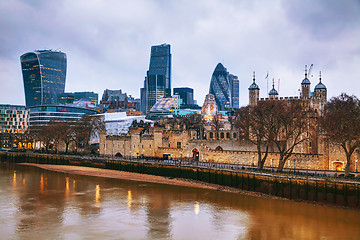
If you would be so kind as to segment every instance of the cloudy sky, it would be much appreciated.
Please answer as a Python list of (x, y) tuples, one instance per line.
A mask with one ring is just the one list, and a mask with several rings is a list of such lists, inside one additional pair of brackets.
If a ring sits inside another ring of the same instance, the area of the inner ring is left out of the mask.
[(256, 71), (257, 82), (260, 87), (260, 97), (267, 97), (267, 82), (264, 78), (269, 71), (269, 91), (272, 77), (281, 96), (297, 96), (304, 73), (304, 64), (314, 64), (311, 89), (318, 83), (319, 71), (322, 71), (323, 83), (328, 87), (328, 97), (335, 96), (343, 92), (360, 96), (360, 0), (354, 0), (276, 0), (272, 1), (232, 0), (61, 0), (55, 1), (37, 0), (0, 0), (0, 104), (25, 104), (24, 92), (19, 58), (23, 53), (37, 49), (59, 49), (67, 54), (68, 63), (66, 85), (66, 91), (93, 91), (99, 93), (100, 99), (104, 89), (120, 89), (138, 98), (139, 91), (149, 66), (150, 46), (169, 42), (172, 49), (172, 87), (188, 86), (195, 89), (195, 97), (200, 105), (208, 92), (211, 75), (217, 63), (222, 62), (229, 72), (240, 77), (240, 105), (248, 105), (248, 88), (252, 81), (252, 72)]

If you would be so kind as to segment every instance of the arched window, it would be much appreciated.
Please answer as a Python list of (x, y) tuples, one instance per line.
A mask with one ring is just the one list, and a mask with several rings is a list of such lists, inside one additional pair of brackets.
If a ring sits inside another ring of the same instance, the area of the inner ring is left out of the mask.
[(230, 139), (230, 133), (228, 131), (226, 134), (226, 138)]
[(233, 138), (236, 139), (236, 135), (237, 137), (236, 133), (233, 133)]
[(224, 134), (223, 131), (220, 135), (222, 139), (224, 138)]
[(211, 133), (209, 134), (211, 139), (213, 138), (213, 132), (209, 132)]
[(218, 148), (217, 146), (215, 150), (218, 151), (223, 151), (223, 148), (220, 146), (218, 146)]

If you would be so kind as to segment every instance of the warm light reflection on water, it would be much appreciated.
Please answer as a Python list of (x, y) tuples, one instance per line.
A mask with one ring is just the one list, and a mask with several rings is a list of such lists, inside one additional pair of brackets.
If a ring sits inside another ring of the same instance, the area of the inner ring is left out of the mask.
[(131, 208), (132, 201), (133, 199), (132, 198), (132, 194), (130, 190), (128, 190), (127, 199), (128, 200), (127, 203), (128, 207)]
[(13, 187), (16, 188), (16, 171), (14, 171), (13, 174)]
[(66, 177), (66, 182), (65, 193), (65, 197), (68, 198), (69, 196), (70, 191), (69, 184), (69, 177)]
[(100, 203), (100, 186), (98, 185), (96, 185), (95, 194), (95, 203)]
[(198, 202), (195, 202), (194, 207), (194, 211), (196, 215), (198, 215), (200, 211), (200, 206)]
[[(111, 179), (82, 176), (52, 172), (26, 166), (0, 164), (0, 233), (7, 239), (328, 239), (360, 239), (360, 210), (320, 206), (289, 201), (264, 199), (223, 192), (177, 186), (126, 181)], [(16, 187), (16, 182), (19, 177), (24, 180), (26, 176), (26, 185), (20, 188)]]

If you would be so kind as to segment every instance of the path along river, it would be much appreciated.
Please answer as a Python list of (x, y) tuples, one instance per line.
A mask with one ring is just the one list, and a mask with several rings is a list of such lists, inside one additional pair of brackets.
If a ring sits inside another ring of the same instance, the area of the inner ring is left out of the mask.
[(360, 239), (360, 210), (349, 209), (283, 200), (263, 198), (200, 188), (125, 180), (101, 177), (84, 176), (73, 174), (50, 171), (35, 167), (12, 164), (0, 164), (0, 239)]

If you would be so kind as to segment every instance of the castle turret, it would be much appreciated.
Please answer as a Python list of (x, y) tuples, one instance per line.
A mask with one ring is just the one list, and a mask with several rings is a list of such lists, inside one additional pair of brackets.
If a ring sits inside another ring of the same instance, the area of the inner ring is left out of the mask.
[(319, 77), (319, 83), (315, 86), (314, 91), (314, 99), (317, 106), (315, 107), (317, 108), (319, 113), (321, 114), (323, 111), (326, 104), (327, 98), (327, 90), (326, 86), (322, 83), (321, 78), (321, 72), (320, 70)]
[(249, 105), (252, 106), (256, 105), (259, 99), (259, 92), (260, 88), (259, 87), (255, 82), (255, 72), (253, 72), (253, 82), (248, 89), (249, 89)]
[(278, 93), (274, 86), (274, 80), (273, 78), (273, 83), (272, 87), (274, 87), (270, 90), (269, 94), (269, 98), (272, 99), (277, 99), (278, 97)]
[(309, 99), (310, 97), (310, 84), (311, 84), (307, 76), (307, 65), (305, 65), (305, 77), (302, 82), (301, 85), (301, 98), (304, 99)]

